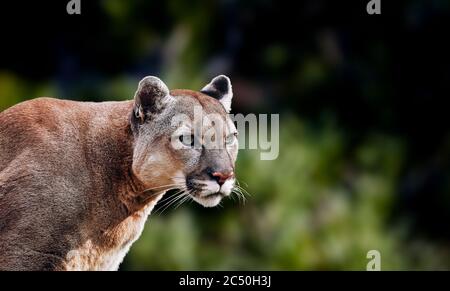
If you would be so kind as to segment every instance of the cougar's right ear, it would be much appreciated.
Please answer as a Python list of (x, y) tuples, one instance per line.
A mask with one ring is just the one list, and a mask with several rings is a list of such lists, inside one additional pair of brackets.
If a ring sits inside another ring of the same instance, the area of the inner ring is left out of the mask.
[(134, 99), (135, 102), (133, 110), (133, 114), (135, 119), (141, 123), (143, 123), (154, 114), (161, 112), (169, 101), (171, 99), (168, 87), (159, 78), (152, 76), (147, 76), (139, 82), (138, 88), (135, 94)]

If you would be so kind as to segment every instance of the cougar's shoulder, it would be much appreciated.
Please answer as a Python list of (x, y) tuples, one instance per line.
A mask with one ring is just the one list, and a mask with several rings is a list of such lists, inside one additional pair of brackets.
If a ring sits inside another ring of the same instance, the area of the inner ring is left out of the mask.
[[(108, 177), (122, 176), (118, 169), (118, 164), (125, 164), (124, 157), (129, 146), (120, 142), (127, 139), (126, 126), (131, 107), (126, 102), (88, 103), (69, 101), (47, 98), (39, 98), (18, 104), (0, 113), (0, 239), (0, 269), (57, 269), (64, 268), (68, 251), (79, 247), (85, 237), (94, 239), (98, 237), (97, 232), (109, 225), (117, 213), (121, 211), (113, 192), (116, 186), (108, 182)], [(119, 130), (110, 130), (114, 123)]]

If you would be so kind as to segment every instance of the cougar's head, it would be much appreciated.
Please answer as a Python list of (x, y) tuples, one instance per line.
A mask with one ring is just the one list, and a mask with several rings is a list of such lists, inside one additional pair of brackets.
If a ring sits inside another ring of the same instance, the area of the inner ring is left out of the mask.
[(170, 91), (162, 81), (155, 77), (145, 77), (140, 83), (135, 95), (134, 106), (131, 120), (133, 131), (135, 135), (135, 145), (133, 159), (133, 173), (151, 189), (158, 190), (179, 189), (205, 207), (214, 207), (225, 197), (230, 195), (235, 184), (235, 163), (238, 152), (237, 129), (228, 114), (231, 109), (231, 101), (233, 96), (231, 83), (228, 77), (222, 75), (215, 78), (199, 92), (188, 90), (176, 90)]

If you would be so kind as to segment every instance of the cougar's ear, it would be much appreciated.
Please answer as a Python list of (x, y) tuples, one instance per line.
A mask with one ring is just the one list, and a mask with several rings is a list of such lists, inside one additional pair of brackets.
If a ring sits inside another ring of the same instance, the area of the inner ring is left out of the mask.
[(220, 76), (215, 77), (212, 81), (201, 90), (201, 92), (214, 98), (219, 100), (222, 104), (227, 112), (228, 114), (231, 110), (231, 106), (233, 95), (231, 81), (227, 76), (223, 75), (218, 75)]
[(138, 88), (135, 94), (134, 99), (135, 102), (133, 112), (134, 116), (136, 120), (142, 123), (153, 114), (160, 112), (171, 99), (168, 87), (159, 78), (152, 76), (147, 76), (139, 82)]

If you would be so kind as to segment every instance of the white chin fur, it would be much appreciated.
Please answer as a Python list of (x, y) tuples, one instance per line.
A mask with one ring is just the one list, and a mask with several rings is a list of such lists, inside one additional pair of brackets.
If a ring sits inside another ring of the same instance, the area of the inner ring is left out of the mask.
[(222, 196), (220, 195), (213, 195), (209, 197), (193, 197), (194, 201), (205, 207), (214, 207), (218, 205), (222, 199)]

